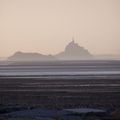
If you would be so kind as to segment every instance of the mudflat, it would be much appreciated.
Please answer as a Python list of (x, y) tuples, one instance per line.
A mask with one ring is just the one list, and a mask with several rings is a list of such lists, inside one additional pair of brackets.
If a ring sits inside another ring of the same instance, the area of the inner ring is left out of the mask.
[(38, 77), (38, 78), (17, 77), (1, 77), (0, 80), (0, 104), (7, 105), (11, 104), (25, 106), (33, 106), (45, 108), (60, 108), (89, 107), (93, 107), (98, 108), (102, 107), (109, 108), (120, 108), (120, 80), (119, 78), (113, 79), (100, 78), (96, 79), (68, 79), (60, 78), (62, 79), (57, 78), (51, 79)]

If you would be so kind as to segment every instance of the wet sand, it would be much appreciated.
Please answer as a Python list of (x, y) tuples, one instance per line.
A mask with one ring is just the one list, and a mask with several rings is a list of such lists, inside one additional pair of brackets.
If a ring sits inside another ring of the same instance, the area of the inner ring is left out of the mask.
[(0, 77), (0, 104), (5, 105), (14, 105), (27, 106), (31, 106), (43, 108), (60, 108), (58, 109), (65, 108), (85, 107), (100, 108), (120, 108), (120, 77), (118, 76), (119, 77), (108, 79), (110, 78), (106, 78), (90, 79), (83, 79), (85, 78), (79, 79), (72, 79), (56, 78), (52, 79), (43, 77), (33, 78), (35, 77), (30, 78), (24, 77)]

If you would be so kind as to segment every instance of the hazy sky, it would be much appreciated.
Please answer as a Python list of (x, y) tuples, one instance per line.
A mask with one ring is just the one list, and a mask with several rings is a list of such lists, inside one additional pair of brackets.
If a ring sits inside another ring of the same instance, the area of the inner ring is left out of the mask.
[(120, 0), (0, 0), (0, 57), (4, 56), (8, 56), (12, 54), (17, 51), (30, 52), (37, 52), (45, 54), (55, 54), (63, 50), (66, 44), (71, 41), (72, 37), (74, 36), (76, 42), (88, 49), (92, 54), (120, 54)]

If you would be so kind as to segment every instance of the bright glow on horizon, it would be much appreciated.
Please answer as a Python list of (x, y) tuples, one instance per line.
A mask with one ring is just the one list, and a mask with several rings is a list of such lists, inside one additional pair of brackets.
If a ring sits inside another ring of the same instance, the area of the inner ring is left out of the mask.
[(55, 54), (60, 52), (64, 50), (65, 46), (71, 41), (74, 35), (75, 42), (89, 50), (93, 54), (120, 54), (120, 0), (0, 0), (0, 57), (5, 56), (9, 56), (17, 51), (30, 52), (38, 52), (44, 54)]

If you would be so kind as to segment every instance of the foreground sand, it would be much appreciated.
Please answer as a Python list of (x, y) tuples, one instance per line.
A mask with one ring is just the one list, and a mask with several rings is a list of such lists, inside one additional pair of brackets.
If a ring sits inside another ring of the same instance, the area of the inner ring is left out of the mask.
[(31, 106), (45, 108), (60, 108), (58, 109), (65, 108), (85, 107), (100, 108), (120, 108), (120, 81), (119, 77), (115, 79), (100, 78), (98, 79), (61, 79), (35, 78), (21, 78), (1, 77), (0, 80), (0, 104), (5, 105), (14, 105), (27, 106)]
[(87, 114), (87, 116), (84, 116), (85, 120), (91, 120), (89, 119), (96, 120), (100, 119), (99, 120), (103, 119), (108, 120), (119, 120), (120, 118), (119, 114), (120, 112), (120, 79), (119, 74), (116, 78), (116, 76), (110, 77), (100, 77), (96, 78), (93, 77), (88, 79), (84, 78), (76, 78), (72, 77), (72, 79), (59, 78), (55, 77), (54, 78), (48, 77), (0, 77), (0, 120), (84, 120), (81, 114), (65, 113), (67, 112), (63, 110), (65, 109), (76, 108), (94, 108), (101, 109), (101, 108), (106, 111), (107, 111), (107, 114), (103, 114), (103, 116), (99, 116), (95, 113), (96, 114)]

